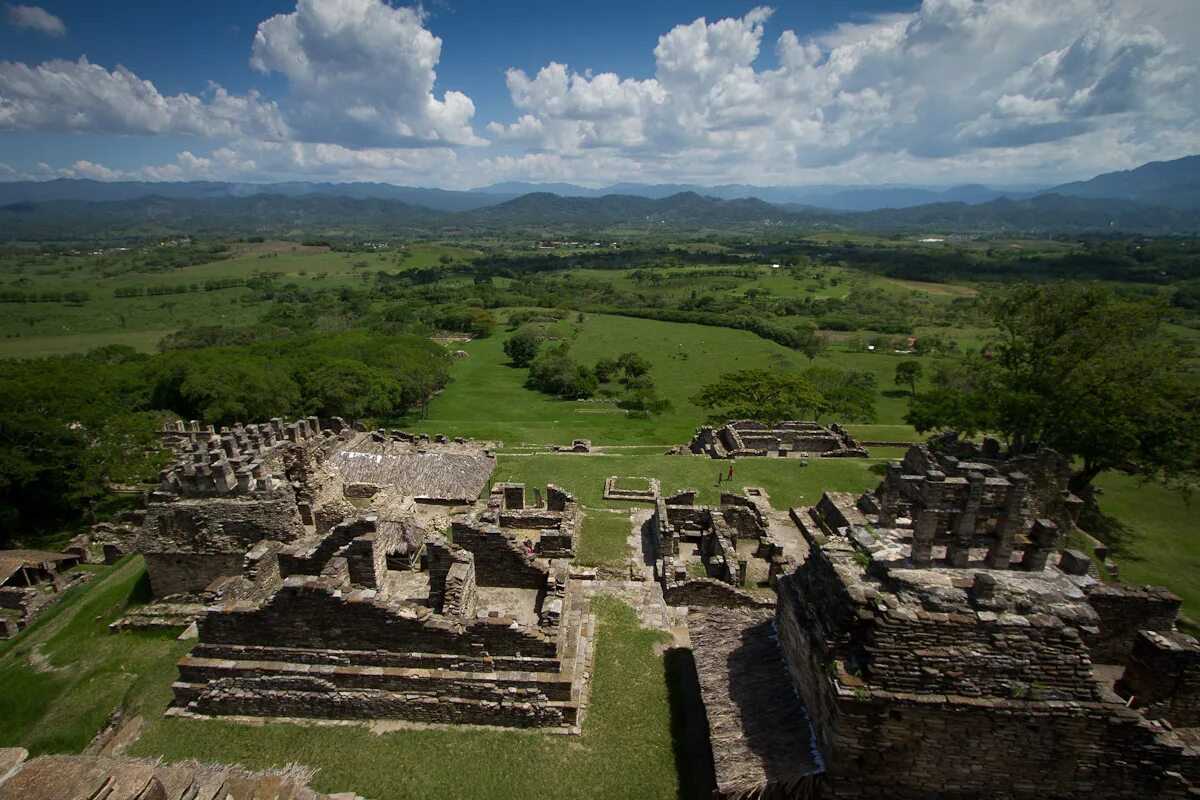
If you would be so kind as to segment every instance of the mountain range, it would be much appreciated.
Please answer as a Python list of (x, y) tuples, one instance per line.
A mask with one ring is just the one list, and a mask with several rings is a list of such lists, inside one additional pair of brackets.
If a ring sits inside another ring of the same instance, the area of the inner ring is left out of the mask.
[(383, 235), (425, 231), (449, 233), (587, 233), (649, 231), (727, 231), (732, 229), (780, 227), (796, 231), (835, 230), (1043, 233), (1111, 230), (1153, 233), (1200, 231), (1200, 156), (1193, 156), (1044, 189), (999, 190), (975, 184), (942, 189), (916, 186), (840, 187), (779, 187), (616, 184), (599, 190), (565, 184), (502, 183), (467, 192), (369, 183), (106, 182), (70, 179), (0, 183), (0, 234), (8, 241), (148, 236), (166, 231), (202, 234), (315, 234), (330, 236)]

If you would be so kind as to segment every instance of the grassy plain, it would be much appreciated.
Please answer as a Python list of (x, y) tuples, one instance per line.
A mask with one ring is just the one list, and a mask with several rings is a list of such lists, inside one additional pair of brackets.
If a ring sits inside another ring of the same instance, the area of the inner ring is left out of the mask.
[[(740, 330), (594, 314), (587, 314), (583, 323), (566, 322), (573, 357), (585, 364), (633, 350), (651, 361), (651, 375), (660, 395), (671, 400), (673, 409), (651, 420), (633, 419), (613, 403), (601, 400), (571, 401), (550, 397), (524, 387), (527, 370), (510, 366), (502, 348), (507, 332), (459, 345), (469, 356), (456, 360), (451, 370), (453, 383), (431, 403), (427, 419), (405, 421), (412, 429), (502, 441), (508, 446), (562, 444), (576, 437), (607, 444), (684, 444), (710, 413), (692, 404), (689, 399), (723, 372), (749, 368), (795, 371), (812, 364), (829, 364), (875, 372), (880, 390), (877, 400), (878, 426), (853, 426), (882, 441), (914, 440), (915, 432), (901, 421), (907, 407), (908, 392), (893, 385), (895, 365), (902, 358), (892, 353), (847, 352), (834, 345), (827, 355), (810, 362), (798, 352)], [(923, 357), (928, 373), (934, 358)]]
[[(204, 291), (204, 281), (252, 277), (265, 272), (278, 274), (279, 280), (313, 288), (357, 286), (368, 271), (424, 268), (439, 264), (443, 255), (463, 262), (478, 255), (477, 250), (420, 244), (378, 253), (345, 253), (287, 242), (232, 244), (233, 257), (195, 266), (158, 271), (123, 271), (112, 254), (63, 256), (51, 262), (25, 267), (13, 256), (0, 263), (0, 289), (17, 289), (29, 292), (87, 292), (89, 299), (81, 303), (53, 302), (5, 303), (0, 318), (0, 357), (30, 357), (83, 351), (107, 344), (126, 344), (150, 353), (165, 334), (184, 327), (213, 325), (236, 326), (254, 323), (266, 308), (249, 302), (251, 291), (243, 286)], [(116, 297), (117, 290), (181, 285), (196, 288), (185, 293)]]

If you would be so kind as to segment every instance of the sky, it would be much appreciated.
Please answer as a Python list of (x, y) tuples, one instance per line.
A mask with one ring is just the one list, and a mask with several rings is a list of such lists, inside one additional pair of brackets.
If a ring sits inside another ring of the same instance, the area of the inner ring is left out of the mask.
[(773, 6), (725, 2), (427, 0), (423, 6), (376, 0), (107, 0), (0, 3), (0, 180), (91, 178), (103, 180), (367, 181), (461, 189), (512, 180), (601, 186), (619, 182), (781, 186), (878, 184), (1044, 186), (1200, 152), (1200, 0), (786, 0)]

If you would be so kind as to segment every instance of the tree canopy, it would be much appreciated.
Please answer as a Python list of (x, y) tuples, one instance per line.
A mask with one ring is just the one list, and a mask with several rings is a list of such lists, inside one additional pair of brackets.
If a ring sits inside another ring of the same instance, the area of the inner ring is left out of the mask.
[(955, 427), (965, 432), (991, 431), (1004, 436), (1017, 453), (1042, 443), (1079, 462), (1080, 468), (1071, 485), (1081, 489), (1102, 471), (1117, 468), (1169, 482), (1191, 484), (1197, 476), (1200, 451), (1200, 380), (1189, 368), (1186, 347), (1165, 333), (1162, 326), (1168, 307), (1156, 299), (1125, 299), (1102, 285), (1060, 284), (1040, 285), (1018, 284), (989, 297), (984, 304), (996, 330), (981, 353), (961, 357), (933, 375), (934, 390), (916, 396), (906, 420), (921, 432)]
[(755, 419), (768, 424), (809, 415), (822, 405), (823, 397), (810, 381), (798, 376), (758, 369), (751, 369), (722, 374), (716, 382), (705, 386), (690, 401), (703, 408), (718, 410), (710, 417), (715, 423), (740, 418)]

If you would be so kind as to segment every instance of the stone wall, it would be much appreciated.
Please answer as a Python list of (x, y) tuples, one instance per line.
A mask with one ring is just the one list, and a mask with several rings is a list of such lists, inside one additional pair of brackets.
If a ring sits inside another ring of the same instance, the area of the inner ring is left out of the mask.
[(1038, 800), (1088, 797), (1094, 800), (1121, 800), (1134, 797), (1175, 798), (1192, 797), (1189, 785), (1200, 781), (1197, 755), (1122, 707), (1067, 703), (1052, 704), (1013, 700), (973, 704), (943, 697), (885, 694), (861, 698), (848, 691), (837, 699), (837, 731), (823, 796), (834, 798), (872, 798), (894, 800), (965, 800), (971, 798)]
[(873, 619), (865, 675), (873, 687), (896, 692), (944, 693), (968, 696), (1010, 697), (1033, 693), (1045, 698), (1092, 700), (1099, 698), (1097, 686), (1091, 679), (1091, 660), (1077, 629), (1065, 626), (1057, 618), (1040, 614), (1013, 615), (985, 612), (973, 615), (894, 609)]
[(1193, 637), (1179, 633), (1162, 634), (1142, 630), (1134, 641), (1131, 655), (1120, 683), (1122, 690), (1130, 696), (1132, 704), (1149, 718), (1166, 720), (1175, 727), (1200, 727), (1200, 646)]
[(197, 553), (179, 552), (145, 552), (144, 556), (148, 578), (153, 596), (158, 597), (180, 594), (192, 594), (201, 592), (219, 578), (238, 575), (242, 567), (244, 551), (238, 552)]
[(1093, 662), (1119, 665), (1126, 664), (1139, 630), (1147, 630), (1165, 633), (1173, 631), (1182, 601), (1179, 597), (1160, 587), (1097, 583), (1088, 591), (1088, 601), (1099, 617), (1099, 632), (1088, 635), (1087, 642)]
[(246, 603), (209, 611), (199, 620), (200, 642), (219, 644), (250, 644), (263, 646), (347, 650), (402, 650), (435, 653), (518, 655), (548, 658), (555, 656), (555, 642), (539, 632), (512, 625), (506, 617), (465, 626), (430, 612), (404, 606), (390, 607), (369, 590), (342, 592), (331, 581), (298, 576), (286, 579), (280, 591), (259, 608)]
[(710, 578), (689, 578), (681, 581), (666, 581), (663, 586), (664, 598), (669, 606), (717, 606), (729, 608), (748, 607), (771, 607), (774, 601), (758, 597), (718, 579)]
[(539, 567), (532, 555), (524, 553), (518, 537), (495, 527), (458, 521), (453, 521), (452, 526), (453, 543), (471, 552), (474, 557), (476, 577), (479, 585), (531, 589), (541, 589), (545, 587), (547, 576), (545, 569)]

